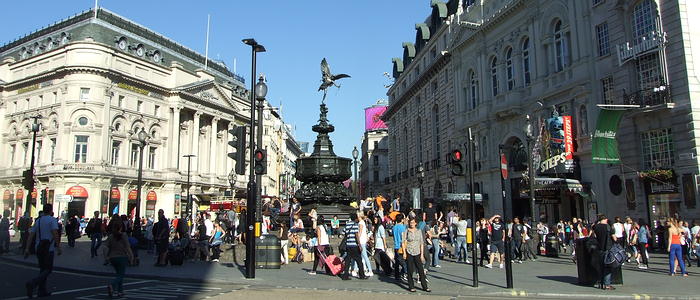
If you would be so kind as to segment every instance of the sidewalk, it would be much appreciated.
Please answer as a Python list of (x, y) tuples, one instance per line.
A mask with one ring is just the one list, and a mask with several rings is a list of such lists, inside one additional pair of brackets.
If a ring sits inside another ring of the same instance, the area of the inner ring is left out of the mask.
[[(700, 299), (700, 275), (697, 267), (690, 268), (691, 277), (671, 277), (667, 275), (667, 257), (658, 255), (653, 255), (649, 270), (640, 270), (632, 266), (625, 266), (623, 271), (624, 285), (618, 286), (616, 291), (605, 291), (577, 284), (577, 270), (569, 256), (558, 258), (541, 257), (538, 261), (513, 265), (514, 282), (515, 290), (505, 289), (505, 270), (479, 268), (479, 288), (472, 288), (472, 266), (443, 260), (441, 269), (434, 269), (427, 274), (432, 294), (454, 297), (463, 296), (507, 296), (549, 298), (573, 298), (648, 299), (661, 297), (683, 299)], [(223, 283), (248, 285), (260, 287), (320, 290), (395, 293), (406, 293), (405, 285), (400, 286), (391, 278), (374, 276), (368, 280), (359, 280), (343, 281), (339, 278), (325, 275), (307, 275), (312, 266), (311, 262), (287, 265), (278, 270), (256, 270), (256, 279), (245, 279), (243, 267), (233, 263), (191, 262), (187, 260), (183, 266), (154, 267), (154, 258), (141, 250), (141, 266), (127, 268), (127, 276), (133, 278), (156, 279), (170, 281)], [(90, 259), (90, 241), (84, 238), (76, 242), (76, 248), (70, 248), (63, 244), (63, 255), (55, 257), (55, 269), (100, 275), (112, 275), (114, 270), (109, 266), (104, 266), (102, 257)], [(32, 257), (25, 260), (20, 254), (0, 256), (0, 259), (16, 263), (36, 265), (36, 259)], [(235, 251), (244, 251), (244, 246), (237, 246)]]

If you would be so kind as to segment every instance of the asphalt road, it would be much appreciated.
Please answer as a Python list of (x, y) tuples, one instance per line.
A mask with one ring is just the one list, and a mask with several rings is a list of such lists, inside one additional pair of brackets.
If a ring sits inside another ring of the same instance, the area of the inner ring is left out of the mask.
[[(243, 286), (202, 284), (194, 283), (170, 282), (154, 280), (143, 280), (126, 278), (124, 282), (124, 291), (125, 295), (122, 299), (152, 299), (156, 300), (199, 299), (208, 298), (233, 292), (242, 288)], [(55, 270), (49, 277), (48, 288), (52, 295), (49, 299), (79, 299), (83, 300), (108, 299), (106, 285), (111, 281), (113, 277), (89, 275)], [(38, 271), (36, 268), (12, 263), (0, 262), (0, 299), (12, 300), (17, 299), (26, 299), (25, 282), (37, 275)]]

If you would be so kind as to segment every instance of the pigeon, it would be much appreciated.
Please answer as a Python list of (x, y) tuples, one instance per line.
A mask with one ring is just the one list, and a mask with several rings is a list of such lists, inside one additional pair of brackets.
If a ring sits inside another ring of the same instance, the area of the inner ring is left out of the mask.
[(340, 88), (340, 85), (335, 85), (335, 80), (352, 77), (346, 74), (338, 74), (336, 75), (332, 74), (325, 58), (322, 59), (321, 66), (322, 77), (321, 82), (322, 82), (318, 90), (319, 91), (323, 90), (324, 94), (322, 102), (324, 102), (326, 97), (327, 92), (327, 88), (331, 86), (335, 86)]

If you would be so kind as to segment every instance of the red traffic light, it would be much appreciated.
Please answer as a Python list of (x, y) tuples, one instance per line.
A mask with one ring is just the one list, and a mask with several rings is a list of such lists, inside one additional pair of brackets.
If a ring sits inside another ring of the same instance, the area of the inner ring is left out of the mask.
[(460, 150), (453, 150), (450, 155), (450, 157), (451, 161), (456, 162), (460, 162), (462, 159), (463, 158), (462, 153)]
[(265, 153), (261, 150), (257, 149), (254, 154), (254, 158), (256, 162), (260, 162), (264, 160), (265, 158)]

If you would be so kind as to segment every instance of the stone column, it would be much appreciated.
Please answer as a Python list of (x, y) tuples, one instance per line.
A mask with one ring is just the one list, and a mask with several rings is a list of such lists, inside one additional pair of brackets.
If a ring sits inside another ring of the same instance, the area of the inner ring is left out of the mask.
[(172, 124), (171, 129), (169, 140), (170, 150), (170, 168), (176, 170), (178, 169), (178, 164), (180, 156), (180, 119), (180, 112), (182, 107), (176, 106), (172, 107), (173, 111), (173, 116), (171, 119)]
[(218, 147), (217, 142), (218, 122), (221, 118), (217, 116), (212, 119), (211, 129), (210, 136), (210, 156), (209, 158), (210, 162), (209, 173), (216, 175), (217, 173), (217, 151)]
[(192, 142), (191, 140), (192, 149), (191, 154), (196, 155), (192, 159), (193, 161), (191, 167), (191, 172), (196, 172), (200, 169), (198, 168), (199, 162), (199, 150), (200, 122), (200, 118), (202, 114), (201, 112), (194, 112), (194, 120), (192, 126)]

